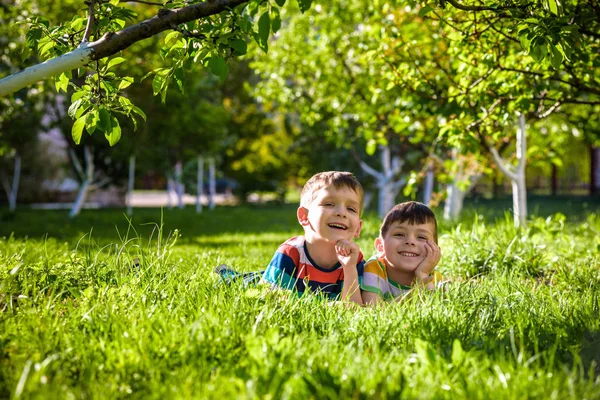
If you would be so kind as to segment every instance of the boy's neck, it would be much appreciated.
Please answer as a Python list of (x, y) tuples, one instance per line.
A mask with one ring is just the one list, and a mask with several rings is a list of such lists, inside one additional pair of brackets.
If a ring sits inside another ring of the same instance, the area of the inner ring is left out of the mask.
[(306, 238), (306, 248), (308, 252), (311, 259), (320, 267), (325, 269), (329, 269), (334, 267), (338, 262), (338, 260), (335, 249), (335, 244), (325, 241), (312, 241)]
[(392, 267), (388, 265), (386, 260), (386, 268), (389, 278), (393, 281), (399, 284), (406, 286), (411, 286), (415, 279), (415, 273), (412, 271), (402, 271)]

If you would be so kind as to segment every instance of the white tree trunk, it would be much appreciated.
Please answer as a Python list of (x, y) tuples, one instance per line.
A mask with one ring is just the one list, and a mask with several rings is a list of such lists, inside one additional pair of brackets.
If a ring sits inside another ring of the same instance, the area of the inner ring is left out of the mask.
[(198, 158), (197, 180), (197, 184), (196, 207), (196, 212), (201, 214), (203, 206), (201, 197), (203, 193), (204, 179), (203, 174), (204, 176), (204, 163), (203, 156), (199, 155)]
[(20, 153), (16, 153), (14, 163), (14, 170), (13, 181), (9, 198), (9, 210), (11, 213), (15, 211), (17, 202), (17, 197), (19, 186), (20, 177), (21, 171), (21, 158), (19, 154)]
[(468, 191), (462, 191), (459, 186), (457, 180), (455, 180), (447, 186), (447, 198), (444, 207), (444, 220), (456, 220), (460, 215), (462, 211), (465, 197)]
[(216, 175), (214, 160), (212, 157), (209, 161), (209, 209), (214, 209), (215, 207), (216, 183), (216, 179), (215, 175)]
[(9, 182), (9, 178), (2, 175), (2, 184), (8, 200), (9, 204), (9, 212), (14, 212), (16, 208), (18, 191), (21, 171), (21, 158), (19, 153), (15, 153), (13, 179), (12, 186)]
[(93, 155), (91, 151), (89, 146), (85, 145), (84, 149), (85, 173), (81, 177), (82, 181), (80, 187), (77, 197), (71, 209), (69, 216), (71, 219), (79, 214), (88, 194), (90, 185), (91, 185), (94, 178), (94, 164)]
[(394, 176), (398, 174), (404, 162), (397, 156), (391, 157), (391, 152), (388, 146), (379, 145), (382, 172), (375, 170), (363, 161), (360, 161), (360, 165), (363, 170), (375, 178), (379, 194), (378, 213), (382, 218), (395, 204), (395, 198), (401, 188), (406, 182), (405, 178), (394, 181)]
[(184, 209), (183, 199), (184, 189), (182, 173), (182, 161), (177, 161), (175, 168), (175, 186), (177, 199), (178, 209)]
[(423, 204), (428, 206), (430, 205), (433, 192), (434, 182), (434, 173), (433, 164), (430, 160), (428, 163), (428, 167), (425, 180), (424, 187)]
[(490, 148), (495, 161), (500, 169), (511, 181), (513, 193), (513, 201), (514, 223), (516, 227), (525, 226), (527, 217), (526, 168), (526, 153), (527, 147), (525, 127), (525, 119), (523, 114), (519, 114), (519, 126), (516, 137), (516, 150), (517, 166), (513, 167), (504, 161), (494, 147)]
[(175, 191), (175, 184), (173, 179), (170, 175), (167, 179), (167, 205), (169, 209), (172, 209), (173, 205), (171, 195), (171, 193)]

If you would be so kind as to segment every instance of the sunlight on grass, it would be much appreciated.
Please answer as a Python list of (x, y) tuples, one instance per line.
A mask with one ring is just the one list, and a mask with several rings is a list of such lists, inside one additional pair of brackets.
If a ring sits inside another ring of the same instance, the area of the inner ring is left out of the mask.
[[(240, 284), (222, 285), (211, 270), (221, 262), (246, 271), (264, 269), (279, 243), (301, 232), (290, 207), (270, 207), (251, 210), (218, 209), (198, 217), (190, 210), (165, 214), (161, 230), (160, 213), (149, 212), (134, 216), (127, 234), (127, 220), (118, 211), (99, 211), (65, 228), (60, 235), (44, 235), (38, 229), (26, 239), (23, 229), (0, 238), (0, 397), (75, 398), (83, 397), (198, 398), (598, 398), (600, 394), (600, 255), (600, 219), (595, 213), (575, 223), (564, 216), (532, 217), (526, 230), (513, 229), (510, 218), (496, 220), (475, 216), (440, 228), (443, 259), (439, 269), (452, 280), (443, 291), (418, 295), (404, 303), (378, 309), (352, 309), (329, 305), (319, 297), (298, 299), (270, 294), (262, 288), (247, 288)], [(379, 221), (367, 214), (359, 243), (369, 258)], [(53, 227), (58, 216), (37, 214), (38, 226)], [(140, 266), (133, 267), (133, 258), (139, 258)]]

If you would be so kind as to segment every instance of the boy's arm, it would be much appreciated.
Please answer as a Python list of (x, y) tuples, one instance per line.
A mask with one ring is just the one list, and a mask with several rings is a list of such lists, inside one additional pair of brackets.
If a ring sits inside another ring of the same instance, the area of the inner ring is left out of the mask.
[(427, 284), (430, 275), (439, 262), (441, 258), (441, 251), (439, 247), (435, 242), (428, 240), (425, 245), (425, 248), (427, 252), (426, 256), (417, 267), (415, 271), (415, 283), (422, 284)]
[(362, 291), (362, 296), (364, 304), (365, 305), (369, 306), (373, 306), (385, 303), (380, 295), (376, 293), (367, 291)]
[(357, 304), (363, 305), (363, 301), (359, 285), (359, 279), (357, 267), (357, 264), (360, 252), (359, 246), (354, 242), (346, 240), (341, 240), (336, 243), (336, 253), (339, 261), (343, 267), (344, 279), (341, 297), (342, 301), (348, 300)]

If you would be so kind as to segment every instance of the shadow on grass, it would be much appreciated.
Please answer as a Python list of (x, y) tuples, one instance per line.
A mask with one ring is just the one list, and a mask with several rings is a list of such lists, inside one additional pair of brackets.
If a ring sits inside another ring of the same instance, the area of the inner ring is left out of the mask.
[(271, 206), (261, 206), (218, 207), (212, 211), (206, 210), (198, 215), (193, 208), (179, 209), (135, 209), (134, 214), (131, 218), (127, 217), (124, 209), (83, 210), (79, 216), (73, 219), (68, 218), (68, 210), (42, 210), (20, 209), (13, 215), (0, 213), (3, 217), (0, 223), (0, 237), (13, 235), (16, 239), (26, 237), (34, 239), (54, 238), (58, 240), (74, 243), (91, 232), (92, 238), (102, 244), (120, 241), (120, 237), (128, 236), (130, 238), (138, 235), (144, 239), (156, 234), (162, 224), (164, 237), (177, 228), (185, 242), (195, 237), (222, 234), (272, 232), (288, 232), (297, 230), (296, 205)]

